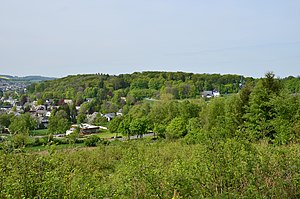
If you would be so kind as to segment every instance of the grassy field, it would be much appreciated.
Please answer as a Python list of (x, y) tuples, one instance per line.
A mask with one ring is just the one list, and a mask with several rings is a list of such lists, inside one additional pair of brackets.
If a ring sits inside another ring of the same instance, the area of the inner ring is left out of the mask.
[(110, 131), (104, 131), (106, 132), (102, 132), (98, 134), (97, 135), (97, 136), (104, 139), (108, 139), (114, 137), (115, 135), (115, 134), (108, 132)]
[(30, 135), (35, 136), (41, 136), (48, 135), (48, 129), (40, 129), (36, 130), (32, 130), (30, 133)]
[[(30, 135), (35, 136), (43, 136), (48, 135), (49, 131), (48, 133), (48, 129), (40, 129), (36, 130), (32, 130), (30, 133)], [(113, 134), (108, 131), (101, 131), (101, 132), (97, 134), (100, 138), (111, 138), (115, 136), (115, 134)]]
[[(66, 149), (73, 148), (79, 148), (84, 146), (84, 143), (81, 143), (69, 144), (68, 137), (63, 137), (59, 138), (56, 138), (56, 140), (60, 140), (64, 142), (59, 144), (58, 143), (50, 145), (50, 147), (47, 143), (37, 146), (28, 146), (24, 149), (27, 153), (28, 152), (47, 151), (55, 149), (56, 150)], [(109, 132), (110, 131), (106, 131), (97, 134), (93, 134), (95, 135), (102, 139), (110, 139), (116, 135)], [(41, 130), (35, 130), (30, 133), (34, 136), (46, 136), (49, 134), (48, 133), (47, 129), (43, 129)], [(94, 135), (92, 134), (90, 135), (81, 136), (80, 135), (79, 140), (84, 140), (88, 137)], [(34, 141), (35, 143), (35, 139), (40, 139), (32, 137), (30, 141), (33, 145)]]
[(46, 145), (38, 146), (26, 147), (24, 150), (24, 151), (29, 153), (33, 152), (50, 151), (48, 152), (55, 150), (72, 149), (80, 148), (84, 147), (84, 143), (76, 143), (74, 144), (66, 144), (54, 145), (56, 144), (52, 145)]

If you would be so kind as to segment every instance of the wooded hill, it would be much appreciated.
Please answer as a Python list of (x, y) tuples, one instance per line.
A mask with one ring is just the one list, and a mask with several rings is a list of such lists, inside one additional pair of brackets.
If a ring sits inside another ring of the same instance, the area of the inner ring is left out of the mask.
[(136, 72), (132, 74), (111, 75), (105, 74), (73, 75), (54, 80), (31, 84), (28, 88), (29, 93), (37, 95), (38, 98), (59, 99), (65, 98), (79, 100), (80, 102), (80, 98), (96, 98), (99, 100), (105, 100), (108, 98), (116, 96), (125, 97), (128, 95), (138, 100), (142, 99), (146, 97), (159, 99), (162, 94), (171, 94), (174, 99), (182, 99), (199, 97), (204, 90), (218, 90), (221, 94), (233, 93), (237, 93), (243, 84), (254, 81), (253, 78), (245, 77), (238, 75), (203, 74), (198, 74), (179, 72)]
[(22, 81), (35, 82), (42, 81), (51, 80), (56, 79), (51, 77), (37, 76), (26, 76), (22, 77), (7, 75), (1, 75), (0, 73), (0, 79), (2, 79), (12, 81)]
[[(52, 98), (57, 99), (65, 98), (72, 99), (78, 99), (80, 95), (84, 98), (96, 98), (102, 100), (118, 95), (126, 97), (128, 94), (137, 99), (141, 99), (146, 97), (153, 98), (158, 98), (164, 94), (171, 94), (174, 99), (182, 99), (199, 97), (202, 91), (208, 90), (209, 91), (216, 90), (223, 94), (237, 93), (246, 83), (255, 83), (257, 79), (250, 77), (246, 77), (239, 75), (228, 74), (224, 75), (216, 74), (197, 74), (181, 72), (137, 72), (130, 74), (122, 74), (118, 75), (98, 74), (71, 75), (66, 77), (52, 80), (44, 81), (40, 83), (33, 83), (28, 88), (29, 94), (38, 94), (38, 97), (46, 99)], [(296, 93), (300, 91), (300, 79), (290, 76), (281, 80), (288, 90), (293, 93)]]

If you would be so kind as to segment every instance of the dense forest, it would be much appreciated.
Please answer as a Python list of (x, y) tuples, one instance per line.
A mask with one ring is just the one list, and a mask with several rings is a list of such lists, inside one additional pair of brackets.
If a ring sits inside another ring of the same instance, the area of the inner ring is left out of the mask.
[[(123, 114), (107, 122), (97, 116), (90, 122), (97, 125), (106, 125), (111, 133), (127, 137), (127, 141), (111, 141), (97, 140), (94, 148), (76, 148), (65, 150), (56, 150), (56, 146), (50, 136), (46, 137), (47, 152), (27, 152), (19, 148), (29, 145), (20, 136), (28, 136), (29, 131), (37, 125), (30, 119), (29, 110), (20, 116), (5, 114), (0, 115), (0, 124), (9, 128), (13, 135), (11, 140), (6, 140), (1, 143), (0, 170), (0, 198), (164, 198), (299, 198), (300, 166), (300, 86), (300, 79), (296, 77), (278, 78), (271, 72), (266, 73), (265, 77), (257, 79), (237, 75), (197, 74), (178, 72), (144, 72), (114, 76), (102, 74), (69, 76), (64, 78), (31, 84), (27, 89), (28, 93), (19, 96), (21, 101), (36, 101), (39, 105), (51, 99), (53, 106), (59, 106), (51, 113), (49, 130), (52, 134), (62, 127), (62, 133), (72, 123), (87, 122), (87, 115), (97, 112), (106, 113), (115, 113), (121, 109)], [(131, 135), (142, 135), (153, 131), (154, 137), (135, 140), (129, 140)], [(208, 98), (202, 97), (202, 91), (219, 91), (221, 96)], [(71, 99), (74, 103), (69, 105), (62, 102), (66, 99)], [(76, 112), (75, 106), (80, 106), (80, 111)]]
[(28, 89), (29, 93), (40, 94), (39, 98), (61, 98), (76, 99), (80, 101), (80, 97), (87, 98), (96, 98), (100, 100), (105, 100), (110, 97), (115, 96), (125, 96), (129, 95), (137, 99), (141, 99), (147, 97), (151, 98), (152, 97), (156, 98), (164, 94), (172, 94), (175, 99), (193, 98), (200, 95), (202, 91), (215, 89), (222, 93), (237, 93), (239, 90), (242, 83), (255, 80), (252, 78), (248, 78), (238, 75), (203, 74), (198, 74), (179, 72), (145, 72), (139, 73), (138, 72), (131, 74), (123, 74), (116, 76), (102, 74), (86, 75), (76, 75), (41, 83), (32, 84)]

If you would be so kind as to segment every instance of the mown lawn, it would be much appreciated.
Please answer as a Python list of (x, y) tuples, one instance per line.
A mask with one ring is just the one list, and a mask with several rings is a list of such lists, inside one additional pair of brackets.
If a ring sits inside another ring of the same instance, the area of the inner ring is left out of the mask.
[(96, 135), (99, 137), (104, 139), (108, 139), (113, 137), (117, 134), (110, 133), (109, 131), (104, 131), (106, 132), (101, 132), (98, 134)]
[[(38, 146), (27, 146), (24, 150), (27, 152), (33, 152), (40, 151), (53, 150), (53, 149), (57, 150), (73, 148), (77, 148), (84, 147), (84, 143), (79, 143), (71, 144), (65, 143), (61, 143), (59, 144), (55, 144), (49, 145), (45, 144)], [(102, 139), (109, 139), (115, 136), (115, 134), (113, 134), (107, 131), (96, 134), (92, 134), (95, 135)], [(42, 129), (44, 130), (36, 130), (32, 132), (34, 136), (40, 136), (47, 135), (47, 129)], [(87, 135), (82, 137), (80, 136), (79, 140), (83, 140), (92, 135)], [(65, 140), (69, 138), (57, 138), (57, 140), (64, 140), (64, 141), (69, 142)], [(33, 137), (31, 141), (32, 143), (34, 142), (34, 138)]]
[(30, 135), (35, 136), (41, 136), (48, 135), (48, 129), (38, 129), (36, 130), (32, 130), (30, 133)]
[[(30, 133), (31, 136), (43, 136), (48, 135), (49, 131), (48, 133), (48, 129), (39, 129), (37, 130), (32, 130)], [(101, 138), (111, 138), (115, 136), (115, 134), (111, 133), (108, 131), (103, 131), (97, 134), (97, 136), (99, 136)], [(122, 135), (117, 135), (120, 136)]]

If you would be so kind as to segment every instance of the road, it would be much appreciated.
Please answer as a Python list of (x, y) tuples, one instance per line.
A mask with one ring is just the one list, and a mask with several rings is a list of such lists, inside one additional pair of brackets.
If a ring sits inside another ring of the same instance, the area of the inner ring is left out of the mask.
[[(109, 140), (112, 140), (117, 139), (121, 141), (127, 140), (127, 138), (128, 137), (124, 136), (121, 138), (113, 138)], [(154, 133), (146, 133), (148, 134), (143, 134), (142, 138), (146, 137), (149, 137), (154, 136)], [(57, 135), (53, 135), (53, 137), (58, 138), (65, 137), (65, 134), (55, 134)], [(135, 136), (130, 136), (130, 140), (134, 139), (138, 139), (141, 138), (139, 135), (133, 135)], [(45, 136), (30, 136), (33, 138), (42, 138), (48, 135), (43, 135)]]
[[(154, 133), (146, 133), (148, 134), (143, 134), (143, 136), (141, 137), (138, 135), (130, 136), (130, 140), (134, 139), (138, 139), (141, 138), (154, 136)], [(127, 140), (127, 137), (124, 137), (120, 138), (115, 138), (121, 141)]]

